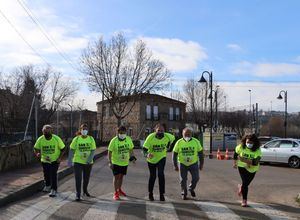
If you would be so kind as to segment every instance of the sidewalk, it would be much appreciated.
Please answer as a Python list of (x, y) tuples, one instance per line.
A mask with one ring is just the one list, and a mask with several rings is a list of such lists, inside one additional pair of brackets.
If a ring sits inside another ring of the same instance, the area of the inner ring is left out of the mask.
[[(17, 200), (21, 198), (27, 197), (38, 191), (42, 189), (43, 185), (43, 174), (41, 165), (39, 164), (34, 164), (21, 169), (17, 169), (0, 173), (0, 207), (4, 206), (9, 203)], [(59, 168), (58, 175), (58, 180), (62, 179), (73, 172), (73, 167), (67, 167), (67, 159), (64, 159), (61, 163)], [(101, 157), (107, 153), (107, 147), (101, 147), (96, 149), (95, 160)]]

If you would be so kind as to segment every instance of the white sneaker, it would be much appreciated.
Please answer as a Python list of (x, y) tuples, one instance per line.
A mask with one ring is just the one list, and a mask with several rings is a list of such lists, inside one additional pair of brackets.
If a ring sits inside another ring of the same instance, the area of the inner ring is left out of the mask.
[(51, 189), (51, 186), (44, 186), (43, 190), (41, 191), (45, 192), (50, 193)]
[(50, 194), (49, 192), (49, 197), (56, 197), (56, 195), (57, 191), (52, 189), (51, 190)]

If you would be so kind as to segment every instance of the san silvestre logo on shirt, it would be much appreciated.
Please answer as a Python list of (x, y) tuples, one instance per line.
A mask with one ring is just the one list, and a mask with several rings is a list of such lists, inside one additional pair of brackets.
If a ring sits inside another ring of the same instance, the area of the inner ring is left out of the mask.
[(47, 154), (54, 154), (55, 152), (55, 145), (45, 145), (47, 146), (42, 146), (42, 153)]
[(78, 148), (80, 152), (83, 152), (91, 150), (90, 149), (90, 144), (88, 143), (80, 143), (79, 145), (78, 143)]
[(153, 145), (153, 152), (163, 152), (166, 148), (167, 145), (166, 144), (162, 144), (160, 145)]
[(123, 145), (119, 145), (118, 148), (118, 154), (128, 153), (129, 151), (129, 144), (125, 144)]
[(195, 148), (193, 147), (182, 147), (181, 152), (184, 156), (193, 156), (195, 151)]

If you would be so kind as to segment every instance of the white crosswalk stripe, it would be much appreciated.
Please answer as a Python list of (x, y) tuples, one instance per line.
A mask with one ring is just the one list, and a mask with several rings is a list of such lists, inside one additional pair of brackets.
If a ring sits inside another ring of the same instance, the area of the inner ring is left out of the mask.
[(53, 214), (61, 207), (67, 203), (71, 201), (72, 192), (65, 192), (61, 193), (58, 193), (56, 198), (51, 198), (47, 195), (43, 196), (44, 199), (39, 202), (35, 203), (29, 207), (20, 212), (20, 213), (12, 218), (12, 220), (27, 220), (38, 219), (40, 220), (47, 219)]
[(272, 220), (295, 220), (297, 219), (289, 216), (285, 213), (281, 211), (275, 209), (267, 205), (262, 204), (260, 203), (248, 202), (249, 207), (250, 206), (259, 212), (265, 215), (271, 219)]
[[(170, 220), (175, 220), (179, 219), (175, 210), (175, 208), (173, 204), (172, 205), (172, 200), (170, 200), (167, 196), (165, 202), (157, 202), (146, 201), (146, 219), (149, 220), (161, 220), (165, 219)], [(153, 196), (156, 197), (158, 196)]]
[(209, 202), (195, 201), (194, 204), (198, 206), (201, 210), (205, 212), (207, 216), (211, 219), (220, 220), (227, 219), (236, 220), (241, 219), (239, 216), (232, 211), (226, 206), (220, 203), (213, 202)]

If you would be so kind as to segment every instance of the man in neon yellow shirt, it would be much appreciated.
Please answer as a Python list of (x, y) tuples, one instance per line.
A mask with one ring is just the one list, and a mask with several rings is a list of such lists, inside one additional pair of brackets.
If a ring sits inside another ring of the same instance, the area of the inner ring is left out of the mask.
[(74, 163), (74, 168), (76, 188), (76, 201), (81, 201), (81, 188), (82, 176), (83, 178), (83, 194), (88, 197), (91, 196), (87, 189), (88, 186), (93, 163), (94, 153), (96, 149), (96, 145), (95, 141), (93, 137), (88, 135), (88, 124), (82, 124), (79, 129), (78, 134), (72, 141), (70, 146), (70, 150), (69, 161)]
[(61, 160), (64, 154), (65, 145), (64, 144), (60, 137), (56, 136), (57, 135), (52, 134), (52, 129), (51, 125), (44, 125), (42, 131), (43, 135), (39, 137), (34, 146), (34, 151), (36, 156), (41, 159), (41, 164), (42, 162), (45, 183), (44, 192), (50, 192), (49, 197), (55, 197), (57, 192), (57, 173), (59, 166)]
[[(203, 149), (200, 143), (196, 138), (192, 137), (192, 129), (188, 128), (185, 128), (182, 133), (183, 137), (177, 141), (174, 147), (173, 152), (173, 164), (176, 171), (180, 170), (180, 182), (182, 193), (182, 199), (185, 200), (187, 199), (187, 176), (190, 171), (192, 178), (191, 183), (188, 187), (192, 197), (196, 197), (195, 191), (194, 191), (199, 180), (199, 170), (203, 169), (204, 160), (203, 153)], [(179, 163), (179, 169), (178, 166), (178, 161)], [(200, 160), (200, 165), (198, 164)]]
[(154, 186), (156, 178), (156, 173), (158, 173), (159, 183), (160, 201), (165, 201), (164, 192), (165, 194), (165, 184), (164, 169), (166, 161), (167, 149), (170, 144), (175, 140), (174, 136), (170, 134), (165, 132), (164, 126), (158, 124), (155, 128), (155, 132), (150, 134), (145, 140), (143, 150), (147, 157), (148, 166), (150, 174), (148, 185), (149, 198), (150, 202), (154, 200), (153, 193)]
[(112, 139), (109, 144), (108, 149), (108, 155), (109, 165), (112, 170), (114, 176), (113, 181), (115, 191), (114, 194), (113, 198), (114, 200), (118, 200), (120, 199), (120, 195), (122, 196), (126, 196), (126, 194), (122, 189), (123, 178), (127, 173), (127, 168), (129, 164), (129, 161), (135, 161), (136, 159), (133, 153), (134, 143), (133, 145), (132, 139), (128, 136), (126, 134), (126, 127), (122, 126), (120, 126), (117, 131), (117, 136)]

